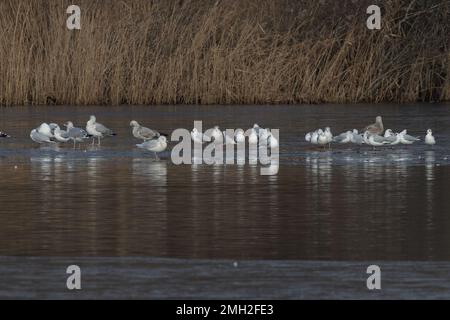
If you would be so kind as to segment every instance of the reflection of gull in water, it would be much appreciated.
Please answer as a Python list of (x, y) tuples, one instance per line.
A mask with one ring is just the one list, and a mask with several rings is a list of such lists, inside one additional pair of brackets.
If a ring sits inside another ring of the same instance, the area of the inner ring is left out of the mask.
[(38, 131), (37, 129), (33, 129), (30, 134), (30, 138), (35, 142), (40, 144), (45, 143), (53, 143), (55, 142), (51, 141), (49, 137), (39, 132)]
[(157, 153), (164, 151), (167, 147), (167, 141), (165, 136), (161, 136), (157, 139), (151, 140), (149, 140), (141, 144), (139, 144), (135, 145), (139, 148), (146, 149), (146, 150), (154, 152), (155, 157), (158, 159)]
[(427, 145), (431, 145), (432, 146), (436, 144), (436, 142), (431, 129), (429, 129), (428, 128), (427, 133), (425, 137), (425, 142)]
[(133, 159), (132, 167), (133, 169), (133, 175), (138, 178), (143, 177), (148, 178), (156, 182), (166, 183), (167, 173), (167, 163), (165, 162), (150, 161), (147, 159)]

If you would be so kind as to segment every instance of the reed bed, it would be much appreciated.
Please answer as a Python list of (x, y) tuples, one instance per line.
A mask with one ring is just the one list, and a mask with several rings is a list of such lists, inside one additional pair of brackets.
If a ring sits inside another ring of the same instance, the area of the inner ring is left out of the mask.
[[(73, 2), (62, 0), (0, 0), (0, 105), (31, 105), (54, 104), (88, 105), (97, 104), (113, 105), (124, 104), (256, 104), (441, 101), (450, 99), (450, 2), (441, 0), (414, 1), (390, 0), (383, 1), (281, 0), (180, 0), (176, 1), (124, 0), (119, 1), (85, 0), (74, 1), (81, 9), (81, 31), (70, 31), (66, 28), (67, 8)], [(378, 4), (382, 9), (382, 30), (368, 30), (366, 26), (368, 4)]]

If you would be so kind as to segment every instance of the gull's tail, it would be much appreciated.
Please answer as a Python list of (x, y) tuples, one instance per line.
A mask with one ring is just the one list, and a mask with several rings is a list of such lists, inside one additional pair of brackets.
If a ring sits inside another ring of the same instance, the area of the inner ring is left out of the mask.
[(144, 145), (144, 143), (140, 144), (136, 144), (136, 147), (141, 148), (145, 148)]

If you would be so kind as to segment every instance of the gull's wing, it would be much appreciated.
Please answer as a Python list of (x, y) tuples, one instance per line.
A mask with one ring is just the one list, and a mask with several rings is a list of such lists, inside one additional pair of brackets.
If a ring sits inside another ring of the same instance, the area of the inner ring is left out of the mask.
[(385, 142), (385, 138), (378, 135), (372, 135), (374, 141), (378, 143), (383, 143)]
[(97, 131), (103, 134), (104, 135), (113, 135), (113, 131), (106, 127), (100, 123), (96, 123), (95, 126), (96, 131)]
[(347, 139), (347, 133), (342, 133), (337, 136), (333, 137), (333, 141), (335, 142), (339, 142), (345, 139), (346, 137)]
[(149, 140), (141, 144), (137, 145), (137, 146), (141, 148), (150, 149), (154, 148), (158, 146), (159, 142), (157, 139), (152, 139), (154, 140)]
[(35, 131), (31, 134), (33, 135), (33, 140), (37, 141), (38, 142), (50, 142), (50, 141), (49, 137), (45, 135), (38, 132), (39, 131)]
[(414, 137), (407, 134), (405, 134), (404, 137), (405, 140), (412, 141), (417, 141), (421, 139)]
[(68, 135), (71, 138), (82, 138), (87, 137), (87, 135), (86, 131), (80, 128), (74, 127), (69, 130)]
[(146, 139), (150, 139), (157, 138), (161, 135), (158, 132), (148, 128), (144, 127), (140, 127), (140, 128), (138, 131), (139, 135)]

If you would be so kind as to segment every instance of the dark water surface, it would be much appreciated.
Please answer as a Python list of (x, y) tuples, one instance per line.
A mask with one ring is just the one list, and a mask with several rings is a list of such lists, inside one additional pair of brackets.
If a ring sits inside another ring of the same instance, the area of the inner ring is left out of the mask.
[[(69, 257), (150, 257), (183, 259), (189, 266), (195, 260), (225, 259), (272, 264), (282, 260), (295, 266), (300, 260), (317, 261), (425, 261), (450, 261), (450, 105), (261, 106), (208, 107), (202, 106), (122, 107), (66, 107), (0, 108), (0, 130), (7, 132), (14, 138), (0, 140), (0, 256)], [(280, 129), (280, 159), (279, 174), (271, 176), (260, 176), (260, 165), (173, 165), (168, 150), (158, 162), (153, 156), (134, 147), (138, 141), (132, 137), (129, 123), (133, 118), (144, 125), (169, 133), (178, 128), (192, 129), (194, 120), (203, 120), (203, 128), (209, 128), (216, 124), (223, 128), (249, 128), (256, 122), (262, 126)], [(357, 147), (353, 145), (336, 146), (330, 151), (322, 151), (304, 142), (304, 134), (319, 127), (330, 126), (334, 134), (353, 128), (360, 129), (373, 121), (377, 114), (383, 115), (385, 126), (399, 132), (406, 127), (411, 135), (421, 135), (422, 141), (414, 145), (374, 150), (367, 146)], [(90, 147), (85, 143), (81, 149), (72, 150), (71, 145), (38, 146), (29, 139), (29, 131), (45, 121), (63, 123), (69, 120), (83, 128), (90, 114), (95, 114), (98, 121), (115, 130), (119, 136), (105, 139), (101, 147)], [(423, 138), (427, 128), (433, 128), (438, 144), (433, 148), (425, 147)], [(2, 270), (10, 270), (12, 261), (5, 257)]]

